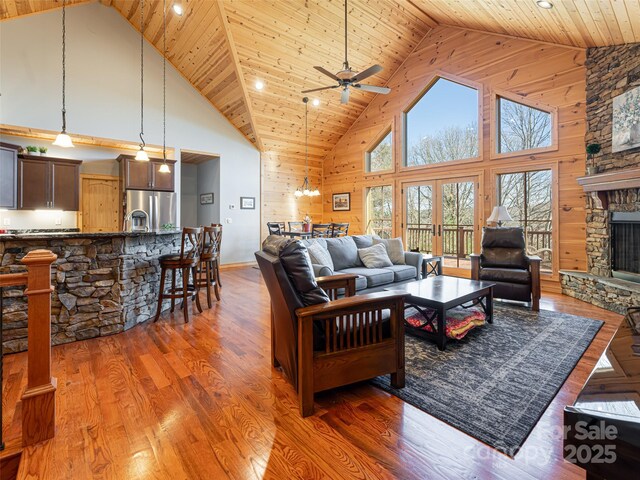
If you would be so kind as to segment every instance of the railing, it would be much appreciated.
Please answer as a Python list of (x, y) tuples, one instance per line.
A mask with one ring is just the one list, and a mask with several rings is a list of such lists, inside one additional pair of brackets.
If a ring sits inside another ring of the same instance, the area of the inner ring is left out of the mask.
[[(25, 292), (28, 302), (28, 352), (27, 385), (21, 399), (22, 433), (22, 446), (28, 446), (52, 438), (55, 432), (55, 401), (56, 379), (51, 376), (51, 294), (53, 290), (51, 283), (51, 265), (58, 256), (47, 250), (32, 250), (21, 261), (27, 268), (27, 272), (14, 274), (0, 274), (0, 318), (2, 310), (3, 287), (26, 286)], [(0, 347), (3, 339), (0, 333)]]

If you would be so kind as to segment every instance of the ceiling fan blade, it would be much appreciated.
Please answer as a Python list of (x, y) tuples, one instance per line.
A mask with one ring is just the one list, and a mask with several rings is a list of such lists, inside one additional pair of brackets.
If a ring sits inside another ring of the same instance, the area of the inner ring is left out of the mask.
[(320, 72), (333, 79), (337, 81), (340, 81), (340, 79), (334, 74), (330, 72), (324, 68), (320, 66), (314, 66), (315, 69)]
[(358, 82), (375, 74), (383, 70), (381, 66), (376, 64), (359, 73), (355, 76), (351, 78), (351, 82)]
[(341, 104), (348, 104), (350, 93), (350, 92), (348, 88), (344, 88), (341, 94)]
[(359, 84), (355, 84), (354, 87), (360, 89), (364, 91), (372, 92), (382, 94), (387, 94), (391, 92), (391, 89), (387, 87), (382, 87), (367, 85)]
[(300, 93), (309, 93), (324, 90), (330, 89), (334, 89), (340, 87), (337, 85), (335, 86), (330, 86), (313, 89), (303, 91)]

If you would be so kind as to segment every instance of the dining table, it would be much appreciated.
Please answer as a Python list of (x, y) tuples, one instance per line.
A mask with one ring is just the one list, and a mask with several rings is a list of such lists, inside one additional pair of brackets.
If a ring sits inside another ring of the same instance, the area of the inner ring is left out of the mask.
[(291, 238), (296, 238), (298, 237), (304, 239), (312, 238), (312, 232), (298, 231), (281, 231), (281, 235), (290, 237)]

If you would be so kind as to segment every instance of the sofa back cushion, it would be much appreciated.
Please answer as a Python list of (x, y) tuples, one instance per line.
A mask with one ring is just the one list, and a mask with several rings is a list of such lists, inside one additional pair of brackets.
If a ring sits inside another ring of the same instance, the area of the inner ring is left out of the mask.
[(352, 237), (348, 236), (343, 237), (331, 238), (326, 239), (327, 248), (331, 256), (334, 266), (334, 270), (338, 271), (349, 268), (360, 266), (360, 261), (358, 255), (358, 249), (355, 242)]
[(389, 257), (391, 261), (394, 265), (405, 265), (404, 250), (403, 244), (401, 238), (389, 239), (373, 238), (373, 244), (383, 244), (386, 248)]
[(363, 249), (358, 249), (358, 254), (363, 264), (368, 268), (378, 268), (389, 267), (393, 265), (388, 255), (385, 247), (381, 244), (377, 244)]
[(327, 267), (333, 271), (334, 269), (334, 264), (328, 250), (324, 247), (318, 242), (310, 242), (307, 248), (312, 263), (317, 265), (321, 265)]
[(521, 227), (506, 228), (504, 227), (486, 227), (483, 229), (481, 263), (481, 267), (494, 268), (517, 268), (524, 269), (528, 268), (528, 263), (526, 255), (524, 231)]
[(353, 235), (352, 237), (358, 249), (362, 249), (370, 247), (373, 245), (373, 236), (371, 235)]

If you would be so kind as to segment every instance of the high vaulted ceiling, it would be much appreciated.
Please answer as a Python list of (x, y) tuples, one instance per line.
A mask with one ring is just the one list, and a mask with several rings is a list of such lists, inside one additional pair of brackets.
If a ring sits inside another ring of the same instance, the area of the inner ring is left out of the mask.
[[(331, 80), (312, 69), (315, 64), (333, 71), (340, 70), (343, 59), (343, 0), (181, 0), (185, 13), (179, 17), (169, 10), (167, 20), (167, 58), (186, 78), (252, 142), (261, 150), (299, 158), (304, 155), (304, 108), (301, 90), (330, 85)], [(639, 42), (640, 36), (640, 0), (556, 0), (552, 10), (539, 9), (533, 0), (349, 0), (349, 60), (356, 71), (378, 62), (385, 69), (366, 83), (383, 86), (427, 32), (438, 24), (469, 28), (580, 47)], [(310, 157), (320, 159), (330, 150), (363, 111), (375, 94), (354, 91), (347, 106), (340, 105), (338, 92), (331, 90), (309, 95), (322, 101), (318, 107), (311, 107), (309, 121)], [(63, 0), (1, 0), (0, 20), (60, 8)], [(157, 49), (162, 50), (162, 0), (147, 0), (145, 8), (145, 36)], [(99, 0), (103, 4), (112, 6), (139, 30), (139, 0)], [(96, 0), (67, 0), (67, 5), (85, 3)], [(261, 92), (255, 89), (256, 80), (264, 81), (265, 87)]]

